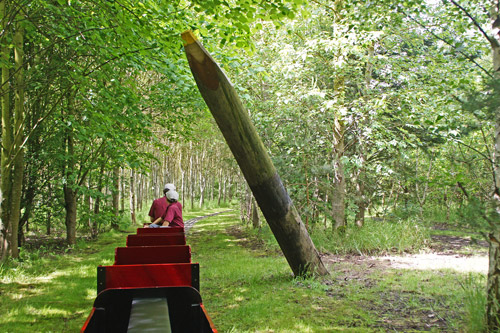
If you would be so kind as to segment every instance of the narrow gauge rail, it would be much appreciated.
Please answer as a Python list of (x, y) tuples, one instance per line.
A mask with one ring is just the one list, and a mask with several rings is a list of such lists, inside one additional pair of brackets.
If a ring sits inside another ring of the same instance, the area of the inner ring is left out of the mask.
[(81, 329), (81, 333), (130, 332), (217, 332), (203, 305), (200, 293), (199, 264), (191, 262), (191, 247), (186, 244), (184, 228), (138, 228), (136, 234), (127, 236), (126, 247), (118, 247), (115, 251), (115, 263), (111, 266), (98, 266), (97, 271), (97, 295), (90, 314)]

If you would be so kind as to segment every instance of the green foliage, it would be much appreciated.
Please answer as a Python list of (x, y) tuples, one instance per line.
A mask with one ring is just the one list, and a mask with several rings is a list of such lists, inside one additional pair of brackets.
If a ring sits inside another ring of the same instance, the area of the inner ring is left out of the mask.
[(490, 228), (489, 223), (485, 220), (487, 208), (484, 202), (474, 197), (473, 196), (459, 211), (460, 217), (462, 222), (467, 225), (471, 227), (478, 232), (487, 232)]

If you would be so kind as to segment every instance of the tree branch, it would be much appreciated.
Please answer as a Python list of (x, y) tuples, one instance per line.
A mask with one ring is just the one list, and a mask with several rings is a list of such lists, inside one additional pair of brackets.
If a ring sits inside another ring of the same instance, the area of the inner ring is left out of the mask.
[(459, 4), (454, 0), (444, 0), (450, 2), (455, 6), (461, 10), (472, 22), (479, 30), (483, 35), (490, 43), (493, 47), (498, 47), (499, 45), (498, 41), (493, 38), (487, 34), (481, 26), (477, 21), (464, 7)]
[(124, 52), (116, 56), (111, 58), (97, 66), (91, 70), (85, 73), (83, 73), (83, 76), (87, 76), (91, 74), (107, 64), (126, 55), (131, 54), (137, 53), (144, 50), (151, 50), (159, 47), (146, 47), (148, 48), (137, 49), (132, 51), (126, 52)]
[(430, 30), (425, 25), (409, 15), (405, 13), (405, 14), (408, 18), (416, 23), (421, 27), (425, 29), (428, 32), (434, 37), (437, 39), (442, 41), (453, 48), (454, 49), (459, 53), (463, 55), (463, 56), (474, 64), (480, 69), (488, 76), (493, 79), (493, 75), (490, 72), (475, 61), (471, 56), (467, 54), (462, 51), (456, 49), (454, 45), (445, 39), (436, 34)]
[(493, 162), (490, 157), (485, 154), (481, 152), (475, 148), (467, 144), (460, 140), (453, 140), (456, 142), (474, 151), (484, 158), (485, 159), (490, 163), (494, 163)]

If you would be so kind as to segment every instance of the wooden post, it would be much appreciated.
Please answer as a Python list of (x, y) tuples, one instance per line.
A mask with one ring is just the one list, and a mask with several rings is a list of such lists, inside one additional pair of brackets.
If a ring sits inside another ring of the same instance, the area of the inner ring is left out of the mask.
[(295, 275), (327, 275), (328, 271), (323, 264), (319, 255), (277, 172), (266, 150), (236, 92), (229, 80), (191, 31), (186, 31), (181, 35), (185, 42), (185, 50), (190, 67), (199, 89), (243, 173), (245, 178), (255, 197), (292, 270)]

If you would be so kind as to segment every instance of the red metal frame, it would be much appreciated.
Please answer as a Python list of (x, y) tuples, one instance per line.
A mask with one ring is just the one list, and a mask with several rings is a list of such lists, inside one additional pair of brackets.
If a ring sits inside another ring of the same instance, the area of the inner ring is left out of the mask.
[(157, 287), (153, 288), (130, 288), (108, 289), (98, 294), (94, 302), (92, 311), (81, 330), (82, 333), (121, 332), (126, 332), (129, 325), (130, 313), (132, 309), (132, 304), (134, 299), (157, 298), (164, 298), (169, 305), (169, 315), (173, 332), (189, 332), (212, 333), (217, 332), (215, 327), (202, 303), (201, 297), (198, 291), (191, 287)]

